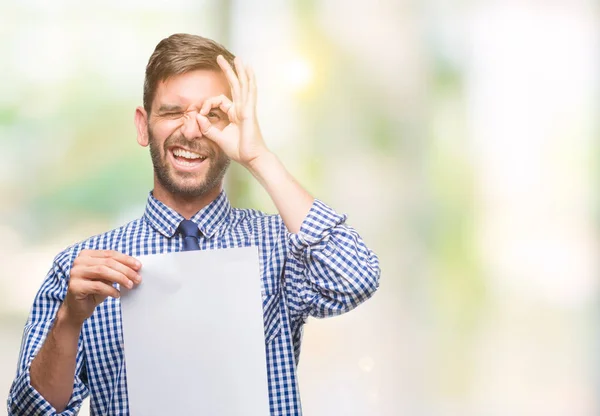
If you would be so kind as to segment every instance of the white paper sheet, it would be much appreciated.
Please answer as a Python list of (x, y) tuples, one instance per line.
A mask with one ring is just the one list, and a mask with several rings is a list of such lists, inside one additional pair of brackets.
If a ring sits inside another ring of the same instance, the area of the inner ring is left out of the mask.
[(134, 416), (173, 415), (224, 415), (268, 416), (269, 412), (264, 330), (258, 252), (256, 247), (183, 252), (138, 257), (142, 264), (142, 284), (131, 290), (121, 289), (122, 319), (130, 414)]

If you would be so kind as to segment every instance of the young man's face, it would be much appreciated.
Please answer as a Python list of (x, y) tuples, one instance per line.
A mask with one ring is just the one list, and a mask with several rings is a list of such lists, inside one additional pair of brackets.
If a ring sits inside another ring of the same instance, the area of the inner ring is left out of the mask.
[[(230, 96), (230, 87), (222, 72), (211, 70), (197, 70), (176, 76), (158, 84), (148, 119), (148, 141), (155, 172), (155, 188), (159, 186), (175, 196), (186, 197), (198, 197), (220, 188), (230, 160), (216, 144), (202, 135), (196, 117), (204, 101), (209, 98), (220, 95)], [(218, 109), (214, 109), (206, 116), (217, 129), (223, 129), (229, 122), (226, 114)]]

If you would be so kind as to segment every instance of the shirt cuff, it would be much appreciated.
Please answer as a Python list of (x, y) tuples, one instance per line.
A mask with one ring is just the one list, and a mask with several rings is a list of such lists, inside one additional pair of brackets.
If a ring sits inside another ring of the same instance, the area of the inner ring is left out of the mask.
[(290, 235), (291, 250), (293, 254), (298, 255), (306, 248), (316, 244), (328, 236), (331, 229), (345, 222), (347, 217), (346, 215), (339, 214), (320, 200), (316, 198), (308, 214), (302, 223), (298, 233)]
[(64, 411), (57, 413), (56, 409), (31, 385), (30, 373), (29, 368), (33, 359), (30, 360), (26, 370), (16, 378), (11, 389), (7, 404), (8, 416), (30, 415), (41, 416), (73, 416), (77, 415), (82, 402), (79, 392), (75, 391), (72, 396), (67, 407)]

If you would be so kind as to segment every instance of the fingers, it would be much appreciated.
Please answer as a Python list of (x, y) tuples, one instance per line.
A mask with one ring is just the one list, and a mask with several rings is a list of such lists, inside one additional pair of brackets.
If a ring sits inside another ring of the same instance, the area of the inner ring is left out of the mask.
[(120, 298), (120, 291), (114, 287), (103, 282), (90, 282), (89, 286), (90, 290), (88, 293), (105, 297), (109, 296), (115, 298)]
[(236, 57), (234, 60), (234, 63), (238, 77), (240, 85), (241, 93), (240, 102), (235, 104), (238, 104), (238, 108), (242, 108), (242, 105), (247, 102), (248, 94), (248, 77), (246, 73), (246, 69), (244, 67), (240, 58)]
[(209, 121), (207, 117), (202, 114), (198, 114), (197, 118), (201, 133), (205, 137), (213, 141), (219, 146), (222, 140), (222, 132), (217, 128)]
[(249, 66), (245, 66), (239, 57), (234, 58), (235, 72), (227, 60), (220, 55), (218, 56), (217, 62), (226, 75), (232, 91), (233, 102), (237, 111), (244, 111), (246, 105), (255, 103), (256, 99), (256, 85), (253, 72)]
[(86, 256), (102, 258), (112, 258), (131, 268), (138, 271), (141, 267), (141, 262), (133, 257), (124, 254), (117, 251), (111, 250), (93, 250), (85, 249), (80, 252), (79, 256)]
[(204, 102), (197, 117), (197, 119), (202, 135), (215, 142), (219, 145), (222, 140), (222, 132), (212, 124), (206, 116), (212, 109), (219, 108), (222, 112), (226, 113), (230, 122), (237, 122), (238, 116), (237, 118), (235, 106), (229, 98), (223, 95), (218, 96), (209, 98), (204, 101)]
[(200, 110), (201, 115), (205, 116), (209, 113), (211, 109), (218, 108), (225, 113), (229, 117), (230, 121), (236, 121), (235, 108), (231, 100), (227, 97), (223, 95), (218, 95), (220, 96), (210, 98), (205, 100)]
[(74, 294), (76, 299), (82, 299), (90, 295), (94, 295), (103, 299), (109, 296), (115, 298), (120, 298), (120, 291), (118, 290), (108, 282), (104, 281), (99, 281), (76, 279), (78, 280), (72, 280), (69, 285), (69, 291)]
[(234, 103), (237, 103), (241, 98), (240, 83), (236, 75), (231, 66), (223, 56), (219, 55), (217, 58), (217, 62), (218, 64), (225, 74), (230, 86)]
[(80, 279), (84, 280), (103, 281), (113, 283), (117, 283), (128, 288), (132, 288), (134, 283), (138, 285), (141, 281), (141, 277), (137, 272), (141, 266), (140, 262), (132, 257), (113, 251), (83, 250), (74, 262), (71, 271), (71, 279), (74, 280)]
[(247, 69), (248, 77), (249, 88), (248, 95), (248, 101), (251, 105), (255, 106), (257, 101), (257, 92), (255, 76), (253, 69), (252, 69), (249, 65)]
[(106, 281), (112, 283), (117, 283), (130, 289), (133, 288), (134, 283), (140, 283), (141, 279), (136, 272), (131, 269), (112, 259), (103, 259), (101, 263), (89, 266), (86, 271), (88, 279), (91, 280)]
[(111, 250), (91, 250), (87, 249), (81, 251), (75, 259), (71, 268), (67, 291), (64, 301), (67, 313), (74, 322), (82, 323), (91, 316), (97, 306), (108, 297), (120, 298), (120, 291), (113, 285), (118, 284), (122, 287), (133, 288), (134, 284), (141, 282), (141, 277), (138, 272), (141, 268), (141, 262), (133, 257)]

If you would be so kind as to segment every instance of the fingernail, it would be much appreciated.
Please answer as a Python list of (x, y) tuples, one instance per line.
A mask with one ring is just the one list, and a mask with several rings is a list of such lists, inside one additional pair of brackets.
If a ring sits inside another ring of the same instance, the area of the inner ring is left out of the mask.
[(136, 264), (135, 262), (136, 267), (140, 268), (141, 266), (141, 262), (136, 260)]
[(132, 289), (133, 285), (133, 282), (129, 280), (128, 282), (127, 280), (127, 288)]

